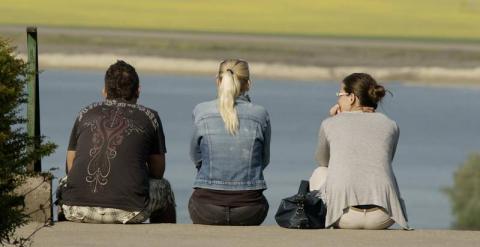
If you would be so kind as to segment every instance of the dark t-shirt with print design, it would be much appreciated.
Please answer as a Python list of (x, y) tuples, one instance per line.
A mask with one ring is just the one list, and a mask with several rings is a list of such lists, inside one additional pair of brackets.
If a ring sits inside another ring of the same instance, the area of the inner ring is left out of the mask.
[(77, 206), (88, 206), (123, 209), (128, 210), (142, 210), (148, 204), (149, 196), (149, 174), (147, 164), (148, 157), (153, 154), (166, 154), (165, 140), (161, 121), (157, 113), (153, 110), (138, 104), (132, 104), (114, 100), (107, 100), (102, 102), (94, 103), (82, 109), (78, 115), (71, 133), (68, 150), (76, 152), (72, 167), (68, 174), (67, 186), (63, 193), (63, 200), (66, 205)]

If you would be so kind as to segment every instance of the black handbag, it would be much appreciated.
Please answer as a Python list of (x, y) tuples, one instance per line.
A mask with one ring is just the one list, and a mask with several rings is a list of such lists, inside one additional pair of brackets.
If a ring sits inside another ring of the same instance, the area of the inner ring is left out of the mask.
[(305, 229), (320, 229), (325, 228), (326, 207), (322, 199), (317, 196), (318, 191), (309, 192), (309, 182), (302, 179), (297, 195), (282, 199), (281, 203), (275, 216), (275, 219), (279, 226), (286, 228)]

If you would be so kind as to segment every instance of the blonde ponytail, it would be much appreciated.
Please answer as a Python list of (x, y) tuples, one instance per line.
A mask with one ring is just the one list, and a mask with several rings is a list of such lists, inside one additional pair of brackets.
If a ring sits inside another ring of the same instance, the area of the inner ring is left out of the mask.
[(245, 61), (239, 60), (226, 60), (220, 64), (220, 69), (218, 77), (219, 81), (218, 92), (218, 108), (225, 125), (226, 130), (232, 135), (236, 135), (239, 128), (239, 122), (237, 112), (235, 106), (235, 100), (242, 92), (242, 83), (248, 83), (249, 79), (248, 65)]

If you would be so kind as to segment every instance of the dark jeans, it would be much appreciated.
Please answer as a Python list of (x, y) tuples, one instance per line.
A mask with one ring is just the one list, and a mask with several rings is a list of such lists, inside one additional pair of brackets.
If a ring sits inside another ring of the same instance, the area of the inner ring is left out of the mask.
[(190, 216), (194, 224), (217, 225), (231, 225), (238, 226), (259, 225), (263, 222), (267, 215), (269, 207), (266, 197), (260, 204), (236, 207), (220, 206), (209, 204), (199, 202), (191, 197), (188, 205)]

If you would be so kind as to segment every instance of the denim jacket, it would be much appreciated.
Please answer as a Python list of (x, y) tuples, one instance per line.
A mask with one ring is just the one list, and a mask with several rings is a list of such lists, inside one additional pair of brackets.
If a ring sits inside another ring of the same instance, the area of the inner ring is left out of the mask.
[(201, 103), (196, 106), (193, 111), (194, 131), (191, 141), (190, 156), (198, 171), (193, 187), (221, 190), (261, 190), (266, 188), (263, 171), (269, 162), (270, 150), (270, 138), (271, 130), (268, 112), (261, 106), (252, 104), (248, 96), (242, 95), (236, 99), (236, 109), (239, 121), (239, 128), (237, 134), (233, 136), (227, 131), (217, 107), (217, 100)]

